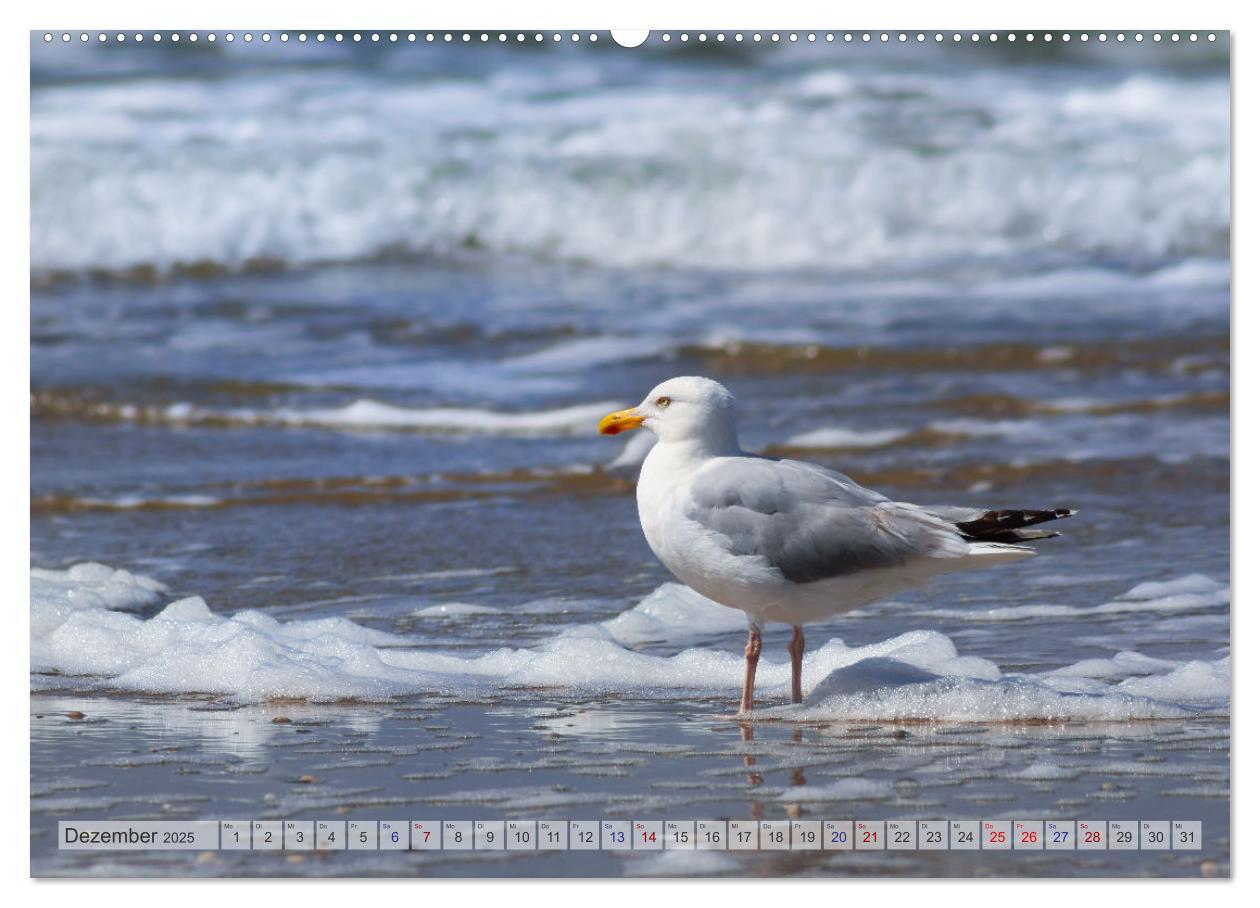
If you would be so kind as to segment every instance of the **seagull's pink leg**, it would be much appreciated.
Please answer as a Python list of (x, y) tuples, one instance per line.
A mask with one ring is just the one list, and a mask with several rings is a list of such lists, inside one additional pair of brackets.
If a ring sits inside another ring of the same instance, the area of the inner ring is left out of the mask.
[(753, 694), (757, 664), (761, 653), (762, 637), (760, 628), (750, 625), (748, 641), (745, 652), (746, 658), (746, 669), (740, 710), (740, 714), (752, 713), (753, 705)]
[(803, 699), (801, 679), (802, 673), (802, 663), (805, 646), (805, 641), (802, 627), (794, 625), (792, 638), (788, 648), (791, 657), (792, 677), (792, 703), (801, 703)]

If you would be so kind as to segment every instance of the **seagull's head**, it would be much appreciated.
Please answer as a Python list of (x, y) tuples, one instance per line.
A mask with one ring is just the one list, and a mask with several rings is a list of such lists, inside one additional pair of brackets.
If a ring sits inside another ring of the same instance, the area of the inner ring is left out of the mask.
[(656, 386), (638, 406), (609, 414), (601, 420), (598, 427), (601, 434), (612, 435), (641, 426), (653, 432), (661, 442), (695, 441), (715, 450), (737, 449), (735, 426), (735, 398), (724, 386), (708, 378), (687, 376), (672, 378)]

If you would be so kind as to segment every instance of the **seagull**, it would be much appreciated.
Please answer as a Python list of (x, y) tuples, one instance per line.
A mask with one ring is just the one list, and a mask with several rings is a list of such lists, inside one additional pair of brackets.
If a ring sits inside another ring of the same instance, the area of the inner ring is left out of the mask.
[(704, 377), (676, 377), (657, 385), (638, 406), (608, 414), (598, 425), (599, 434), (613, 435), (643, 426), (658, 438), (642, 465), (636, 493), (639, 517), (649, 547), (676, 578), (702, 595), (747, 614), (749, 629), (740, 716), (750, 716), (763, 629), (769, 621), (791, 624), (792, 703), (802, 703), (801, 679), (805, 624), (827, 620), (897, 592), (924, 585), (935, 575), (998, 565), (1030, 558), (1036, 552), (1023, 543), (1060, 534), (1032, 526), (1073, 515), (1071, 509), (1009, 510), (921, 506), (892, 500), (840, 473), (807, 462), (756, 455), (741, 450), (737, 437), (735, 397), (720, 383)]

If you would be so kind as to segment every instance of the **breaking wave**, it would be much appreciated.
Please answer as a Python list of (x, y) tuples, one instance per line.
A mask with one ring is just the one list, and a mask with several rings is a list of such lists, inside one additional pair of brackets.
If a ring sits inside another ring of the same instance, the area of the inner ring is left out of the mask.
[(716, 268), (741, 270), (834, 269), (1052, 251), (1085, 256), (1225, 258), (1229, 247), (1229, 82), (1156, 73), (1085, 81), (1069, 91), (1020, 69), (953, 76), (904, 69), (762, 68), (757, 79), (655, 82), (650, 77), (602, 85), (610, 76), (590, 61), (571, 75), (578, 91), (557, 91), (521, 73), (493, 71), (462, 79), (382, 78), (352, 70), (333, 80), (298, 71), (224, 80), (136, 80), (40, 85), (32, 96), (32, 267), (37, 274), (109, 273), (137, 277), (413, 256), (515, 255), (616, 267)]

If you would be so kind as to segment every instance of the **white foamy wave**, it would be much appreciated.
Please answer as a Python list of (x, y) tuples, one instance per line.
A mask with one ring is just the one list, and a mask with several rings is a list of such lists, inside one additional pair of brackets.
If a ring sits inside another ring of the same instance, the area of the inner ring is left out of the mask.
[[(1228, 665), (1207, 668), (1212, 677), (1205, 681), (1199, 670), (1178, 676), (1187, 665), (1163, 677), (1162, 683), (1143, 684), (1126, 680), (1118, 684), (1064, 684), (1052, 676), (1011, 674), (992, 680), (928, 673), (907, 678), (903, 666), (890, 665), (884, 660), (870, 660), (835, 672), (821, 692), (812, 692), (801, 710), (790, 710), (794, 717), (809, 719), (904, 719), (925, 718), (959, 721), (1024, 721), (1162, 719), (1199, 715), (1225, 715), (1228, 709), (1228, 684), (1219, 682), (1220, 675), (1228, 676)], [(787, 711), (782, 708), (770, 711), (776, 715)]]
[(1182, 463), (1197, 458), (1227, 458), (1229, 454), (1228, 416), (1210, 416), (1152, 421), (1132, 414), (1086, 416), (1068, 411), (1058, 415), (1041, 418), (999, 420), (964, 418), (931, 421), (929, 427), (932, 431), (965, 439), (996, 439), (1007, 445), (1025, 463), (1053, 457), (1080, 462), (1151, 457), (1166, 463)]
[(213, 614), (200, 596), (178, 600), (149, 620), (100, 608), (84, 608), (60, 615), (48, 614), (39, 599), (32, 595), (31, 671), (94, 678), (99, 688), (164, 693), (204, 693), (224, 695), (246, 702), (288, 697), (328, 701), (344, 697), (381, 698), (417, 687), (413, 673), (391, 669), (380, 657), (379, 646), (403, 642), (389, 634), (373, 631), (339, 618), (280, 623), (258, 611), (246, 611), (229, 618)]
[(1228, 702), (1231, 690), (1231, 662), (1227, 658), (1212, 662), (1196, 660), (1183, 664), (1164, 674), (1125, 679), (1118, 684), (1119, 688), (1127, 693), (1162, 701), (1177, 700), (1203, 703)]
[(632, 360), (650, 359), (669, 351), (677, 341), (673, 338), (641, 336), (631, 337), (598, 336), (571, 340), (530, 353), (506, 360), (502, 365), (505, 369), (524, 372), (569, 372)]
[(981, 609), (928, 609), (919, 614), (978, 622), (997, 622), (1106, 616), (1123, 616), (1141, 612), (1164, 613), (1189, 612), (1228, 606), (1231, 599), (1231, 592), (1228, 586), (1203, 575), (1195, 574), (1169, 581), (1140, 583), (1113, 601), (1094, 606), (1079, 607), (1057, 604), (1039, 604)]
[(464, 432), (472, 434), (517, 434), (522, 437), (537, 434), (591, 434), (602, 416), (616, 407), (616, 403), (600, 403), (521, 413), (503, 413), (481, 409), (450, 407), (415, 409), (369, 400), (359, 400), (346, 406), (327, 409), (279, 409), (275, 411), (231, 411), (231, 417), (260, 424), (280, 424), (284, 426), (311, 426), (323, 428), (368, 429), (413, 429), (430, 432)]
[(345, 407), (323, 410), (283, 410), (256, 413), (257, 422), (340, 428), (382, 428), (508, 435), (591, 434), (600, 418), (618, 406), (612, 402), (580, 405), (556, 409), (514, 413), (465, 408), (412, 409), (362, 399)]
[(77, 500), (84, 506), (106, 510), (133, 510), (151, 508), (192, 509), (209, 508), (221, 505), (222, 499), (201, 495), (172, 495), (149, 498), (135, 495), (129, 495), (110, 499), (86, 497)]
[(600, 418), (620, 405), (614, 402), (583, 404), (553, 409), (513, 412), (458, 407), (410, 408), (366, 399), (337, 407), (301, 409), (284, 407), (272, 409), (242, 408), (216, 409), (188, 403), (178, 403), (160, 407), (146, 407), (130, 404), (110, 405), (107, 415), (126, 421), (156, 422), (178, 425), (219, 424), (274, 427), (303, 427), (350, 431), (410, 431), (439, 433), (526, 436), (593, 434)]
[(1020, 621), (1041, 618), (1065, 618), (1084, 614), (1084, 609), (1065, 605), (1049, 604), (1036, 604), (1024, 606), (1000, 607), (985, 609), (927, 609), (920, 612), (921, 615), (947, 618), (966, 621), (989, 622)]
[(636, 646), (651, 643), (685, 643), (724, 633), (746, 630), (748, 625), (745, 613), (721, 605), (679, 583), (666, 583), (632, 608), (597, 626), (572, 630), (571, 634), (594, 634), (600, 632), (621, 645)]
[[(623, 267), (664, 266), (742, 269), (833, 268), (1045, 249), (1141, 256), (1226, 257), (1229, 238), (1229, 81), (1146, 75), (1069, 90), (1018, 70), (943, 78), (938, 74), (818, 68), (803, 78), (787, 75), (748, 94), (746, 86), (724, 80), (619, 83), (614, 96), (600, 94), (598, 72), (583, 91), (556, 91), (515, 79), (385, 80), (347, 71), (334, 83), (302, 71), (215, 82), (130, 80), (63, 86), (43, 83), (31, 96), (32, 266), (37, 270), (73, 272), (216, 263), (233, 269), (254, 261), (304, 263), (368, 259), (381, 254), (518, 254)], [(871, 117), (872, 97), (895, 98), (896, 117)], [(1141, 135), (1142, 154), (1122, 153), (1136, 135)]]
[(993, 437), (1032, 443), (1053, 441), (1054, 435), (1044, 420), (991, 420), (972, 418), (960, 418), (934, 421), (928, 426), (933, 430), (943, 434), (987, 438)]
[(727, 876), (740, 874), (744, 868), (740, 861), (723, 852), (694, 850), (666, 850), (650, 857), (634, 854), (632, 860), (625, 862), (624, 871), (628, 877), (660, 877)]
[(167, 587), (155, 579), (123, 570), (117, 570), (98, 563), (82, 563), (66, 570), (30, 569), (32, 636), (57, 626), (76, 611), (138, 608), (159, 601)]
[(1012, 778), (1023, 781), (1046, 782), (1072, 779), (1079, 775), (1079, 772), (1048, 762), (1035, 762), (1011, 774)]
[(1120, 600), (1151, 601), (1186, 594), (1215, 594), (1224, 588), (1224, 584), (1202, 574), (1192, 574), (1166, 581), (1149, 581), (1138, 584), (1125, 593), (1116, 598)]
[(879, 447), (890, 444), (906, 436), (909, 432), (899, 429), (858, 430), (837, 427), (820, 429), (798, 434), (789, 438), (786, 442), (789, 447), (830, 449)]
[(1108, 659), (1097, 658), (1084, 660), (1048, 673), (1053, 676), (1066, 678), (1073, 677), (1118, 680), (1136, 676), (1170, 671), (1178, 667), (1178, 663), (1168, 660), (1153, 658), (1137, 652), (1123, 651)]
[(895, 796), (895, 789), (891, 782), (858, 778), (846, 778), (822, 785), (807, 785), (791, 787), (781, 794), (780, 800), (792, 802), (818, 802), (864, 800), (883, 800)]
[(496, 608), (467, 603), (445, 603), (418, 609), (412, 613), (414, 617), (453, 618), (489, 614), (498, 614), (502, 611)]
[(1167, 581), (1156, 581), (1140, 583), (1111, 602), (1105, 603), (1087, 611), (1094, 614), (1115, 615), (1136, 612), (1171, 612), (1194, 611), (1230, 605), (1231, 591), (1227, 585), (1200, 574), (1193, 574)]
[[(181, 598), (148, 620), (110, 608), (158, 596), (150, 581), (94, 565), (32, 579), (31, 668), (35, 688), (57, 687), (55, 676), (66, 676), (69, 687), (176, 694), (209, 693), (244, 703), (286, 698), (326, 701), (351, 698), (375, 701), (415, 694), (464, 694), (545, 686), (582, 693), (677, 695), (735, 692), (743, 679), (743, 654), (691, 647), (669, 657), (631, 651), (619, 643), (733, 630), (726, 609), (666, 587), (616, 620), (559, 634), (530, 649), (504, 648), (472, 657), (408, 648), (411, 638), (365, 628), (343, 618), (280, 622), (254, 609), (227, 616), (213, 613), (200, 597)], [(936, 632), (913, 631), (871, 645), (852, 647), (834, 638), (807, 655), (803, 671), (808, 703), (769, 711), (790, 718), (922, 718), (964, 720), (1167, 718), (1229, 710), (1228, 660), (1138, 665), (1138, 675), (1103, 677), (1089, 669), (1037, 675), (1003, 672), (989, 660), (959, 654), (950, 638)], [(785, 697), (790, 684), (790, 665), (763, 658), (758, 687), (766, 697)]]

